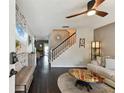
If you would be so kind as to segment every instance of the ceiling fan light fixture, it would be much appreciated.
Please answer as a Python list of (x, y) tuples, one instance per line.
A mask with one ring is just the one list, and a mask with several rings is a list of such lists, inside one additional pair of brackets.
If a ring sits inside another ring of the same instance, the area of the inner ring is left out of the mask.
[(84, 15), (84, 14), (88, 16), (91, 16), (96, 15), (102, 17), (104, 17), (109, 14), (106, 12), (97, 10), (97, 7), (101, 5), (105, 0), (88, 0), (87, 6), (87, 10), (81, 12), (76, 14), (70, 15), (72, 16), (68, 16), (65, 18), (70, 18), (75, 17), (80, 15)]
[(95, 10), (91, 10), (86, 13), (88, 14), (86, 15), (91, 16), (96, 14), (96, 11)]

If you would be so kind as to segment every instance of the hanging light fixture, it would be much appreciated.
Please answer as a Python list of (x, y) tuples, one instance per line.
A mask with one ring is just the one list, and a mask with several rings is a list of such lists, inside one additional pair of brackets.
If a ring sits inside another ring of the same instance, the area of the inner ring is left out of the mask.
[(90, 11), (86, 13), (88, 14), (86, 15), (91, 16), (96, 14), (96, 11), (94, 10), (90, 10)]

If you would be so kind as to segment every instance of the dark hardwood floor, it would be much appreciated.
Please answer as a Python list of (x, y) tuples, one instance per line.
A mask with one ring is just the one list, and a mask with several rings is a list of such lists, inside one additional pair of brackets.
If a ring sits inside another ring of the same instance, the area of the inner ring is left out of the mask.
[(29, 93), (61, 93), (57, 85), (57, 80), (59, 76), (63, 73), (68, 71), (69, 68), (60, 68), (62, 67), (56, 68), (50, 68), (49, 64), (47, 60), (47, 56), (40, 58), (37, 62), (37, 66), (34, 73), (34, 77), (31, 85), (29, 91)]

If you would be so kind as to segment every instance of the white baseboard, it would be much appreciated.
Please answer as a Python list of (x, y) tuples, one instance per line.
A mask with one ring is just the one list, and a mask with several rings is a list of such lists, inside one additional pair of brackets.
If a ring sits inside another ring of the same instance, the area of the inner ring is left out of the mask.
[(73, 65), (68, 66), (58, 65), (51, 65), (51, 67), (68, 67), (66, 68), (71, 67), (81, 67), (86, 68), (87, 66), (86, 65), (80, 66), (71, 66)]

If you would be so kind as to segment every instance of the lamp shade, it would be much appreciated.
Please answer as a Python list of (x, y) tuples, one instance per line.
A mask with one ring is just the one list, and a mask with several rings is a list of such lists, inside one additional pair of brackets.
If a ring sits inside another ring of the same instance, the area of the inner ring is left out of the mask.
[(96, 48), (100, 48), (100, 42), (98, 40), (96, 43), (95, 41), (95, 46)]
[(100, 41), (94, 41), (91, 43), (91, 47), (94, 48), (100, 48)]
[(92, 48), (95, 48), (95, 42), (93, 40), (91, 47), (92, 45)]
[(99, 41), (92, 41), (91, 44), (91, 59), (96, 59), (98, 55), (99, 57), (101, 53), (101, 42)]

